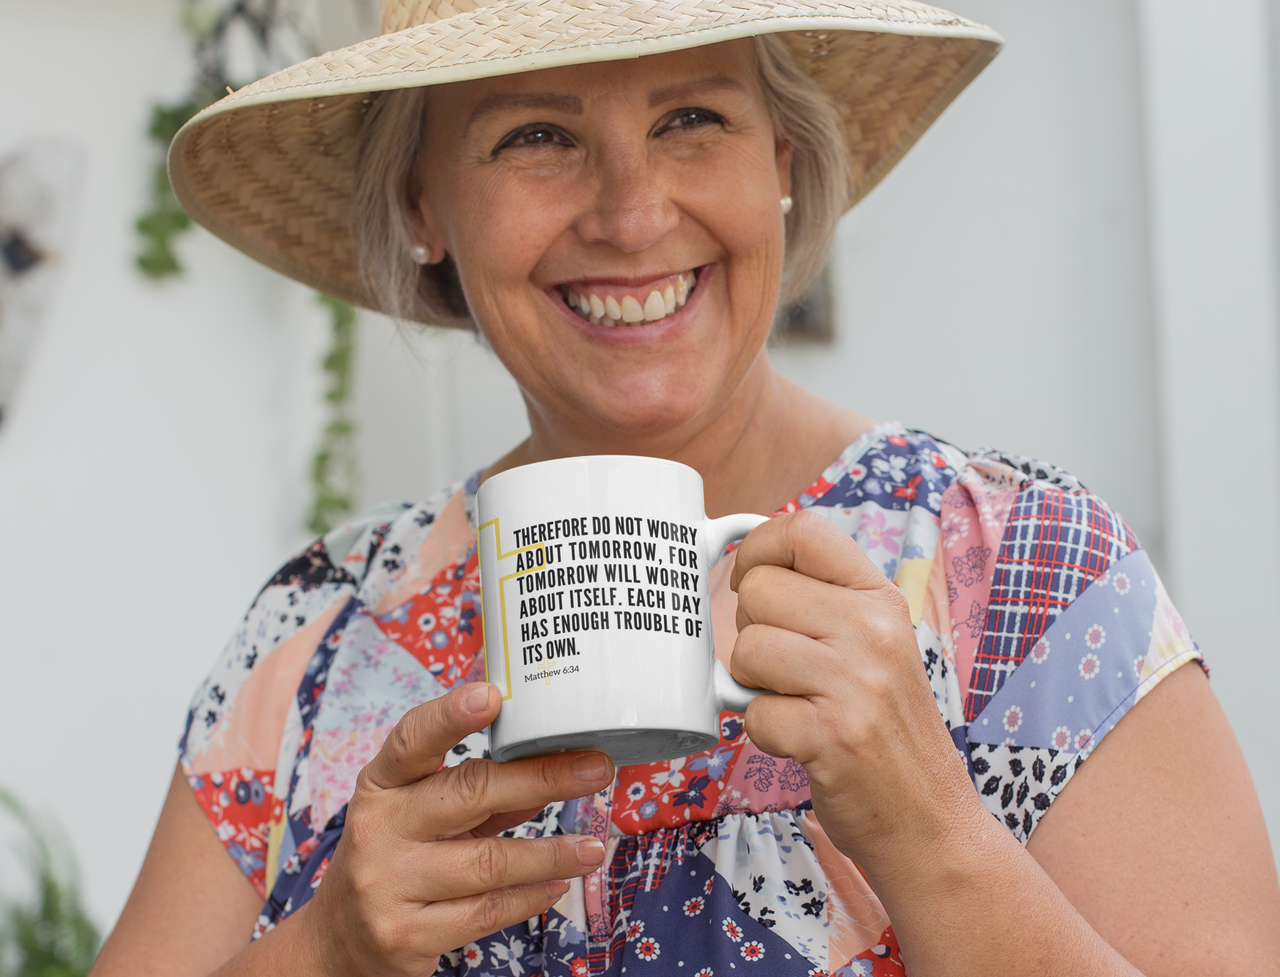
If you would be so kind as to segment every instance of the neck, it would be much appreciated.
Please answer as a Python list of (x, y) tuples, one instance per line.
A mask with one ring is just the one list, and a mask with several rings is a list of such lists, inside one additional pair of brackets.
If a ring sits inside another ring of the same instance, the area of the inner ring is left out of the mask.
[(706, 512), (712, 517), (734, 512), (770, 513), (786, 503), (815, 480), (849, 443), (874, 423), (870, 419), (828, 403), (796, 386), (776, 371), (763, 351), (727, 404), (711, 418), (660, 433), (638, 433), (571, 425), (527, 400), (531, 437), (483, 473), (486, 478), (510, 467), (556, 458), (592, 454), (630, 454), (669, 458), (698, 470), (704, 481)]

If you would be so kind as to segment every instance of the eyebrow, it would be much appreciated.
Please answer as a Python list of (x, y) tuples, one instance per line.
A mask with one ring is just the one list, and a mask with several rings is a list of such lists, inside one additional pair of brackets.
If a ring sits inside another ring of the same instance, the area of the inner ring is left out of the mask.
[(466, 123), (468, 129), (480, 118), (485, 115), (504, 110), (528, 108), (540, 108), (551, 109), (571, 114), (580, 115), (583, 111), (582, 100), (577, 96), (552, 93), (505, 93), (499, 92), (486, 95), (472, 111)]
[(674, 84), (652, 90), (647, 100), (650, 107), (714, 91), (730, 90), (743, 94), (748, 94), (746, 86), (735, 80), (722, 76), (718, 76)]
[[(497, 92), (485, 96), (470, 113), (465, 128), (469, 129), (476, 121), (486, 115), (504, 110), (545, 108), (580, 116), (583, 112), (582, 100), (578, 96), (546, 92), (505, 93)], [(650, 107), (713, 91), (730, 90), (747, 95), (747, 88), (739, 82), (723, 76), (709, 78), (679, 83), (652, 90), (647, 98)]]

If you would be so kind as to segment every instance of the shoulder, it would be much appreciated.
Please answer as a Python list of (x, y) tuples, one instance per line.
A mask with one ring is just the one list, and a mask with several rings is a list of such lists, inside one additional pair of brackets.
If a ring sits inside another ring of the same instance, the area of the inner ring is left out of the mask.
[(963, 705), (964, 739), (976, 786), (989, 809), (1024, 841), (1065, 783), (1130, 708), (1176, 668), (1199, 657), (1198, 650), (1172, 604), (1149, 557), (1120, 515), (1072, 474), (1044, 461), (987, 449), (969, 454), (942, 499), (937, 557), (942, 572), (935, 578), (946, 591), (939, 602), (950, 614), (952, 655)]
[(1121, 515), (1070, 472), (1039, 459), (991, 449), (966, 452), (924, 432), (883, 424), (852, 445), (800, 501), (843, 527), (906, 594), (923, 659), (942, 715), (988, 809), (1024, 842), (1068, 780), (1130, 708), (1176, 668), (1201, 657), (1147, 555)]
[(208, 674), (193, 696), (180, 746), (184, 762), (256, 767), (275, 760), (272, 743), (255, 743), (247, 756), (243, 748), (228, 751), (232, 743), (246, 744), (242, 736), (227, 736), (227, 718), (246, 711), (246, 695), (254, 715), (248, 718), (258, 727), (263, 711), (274, 713), (286, 710), (294, 689), (289, 684), (299, 677), (312, 650), (322, 642), (342, 607), (362, 588), (387, 545), (395, 546), (401, 537), (425, 532), (458, 489), (454, 485), (420, 504), (386, 503), (364, 511), (287, 559), (262, 586)]
[[(1120, 515), (1074, 476), (1057, 466), (1027, 457), (985, 449), (968, 454), (941, 500), (939, 554), (955, 604), (957, 591), (971, 591), (969, 596), (1016, 618), (1017, 624), (1031, 627), (1051, 619), (1119, 561), (1140, 549), (1140, 544)], [(1027, 599), (1033, 601), (1039, 614), (1027, 619)], [(1025, 626), (1016, 637), (1027, 637)]]
[[(445, 535), (465, 535), (467, 520), (460, 486), (451, 486), (421, 504), (391, 503), (368, 509), (315, 541), (286, 561), (264, 584), (192, 700), (179, 746), (182, 766), (200, 804), (232, 856), (261, 892), (270, 884), (276, 852), (270, 852), (274, 811), (290, 793), (295, 754), (302, 748), (325, 686), (327, 668), (353, 610), (386, 588), (406, 562), (402, 554), (421, 551), (437, 526), (447, 524)], [(451, 503), (457, 511), (448, 519)]]
[(942, 492), (953, 482), (959, 469), (967, 463), (966, 455), (957, 448), (925, 432), (905, 429), (896, 424), (880, 424), (867, 432), (844, 451), (807, 490), (788, 506), (787, 510), (805, 507), (828, 509), (871, 503), (879, 508), (898, 511), (921, 508), (938, 513)]

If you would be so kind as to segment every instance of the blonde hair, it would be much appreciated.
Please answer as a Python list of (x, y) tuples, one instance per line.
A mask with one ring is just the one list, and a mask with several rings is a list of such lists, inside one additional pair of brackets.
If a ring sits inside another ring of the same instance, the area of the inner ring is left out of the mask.
[[(413, 259), (406, 213), (410, 173), (421, 148), (429, 87), (388, 91), (374, 96), (361, 131), (353, 212), (355, 216), (353, 231), (362, 283), (381, 310), (396, 318), (444, 326), (475, 328), (451, 255), (435, 265), (420, 265)], [(776, 135), (792, 143), (792, 210), (786, 219), (786, 243), (780, 299), (784, 305), (805, 295), (826, 263), (836, 226), (847, 206), (851, 169), (842, 120), (834, 104), (804, 71), (780, 37), (771, 34), (752, 37), (762, 89)]]

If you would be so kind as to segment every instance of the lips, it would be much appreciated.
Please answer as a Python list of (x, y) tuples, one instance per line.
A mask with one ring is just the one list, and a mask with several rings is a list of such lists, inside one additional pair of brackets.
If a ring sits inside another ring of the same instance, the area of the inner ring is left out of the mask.
[(593, 324), (606, 327), (627, 326), (660, 321), (684, 306), (697, 284), (697, 271), (691, 270), (662, 278), (639, 287), (604, 283), (590, 283), (560, 286), (558, 288), (567, 306), (581, 318)]

